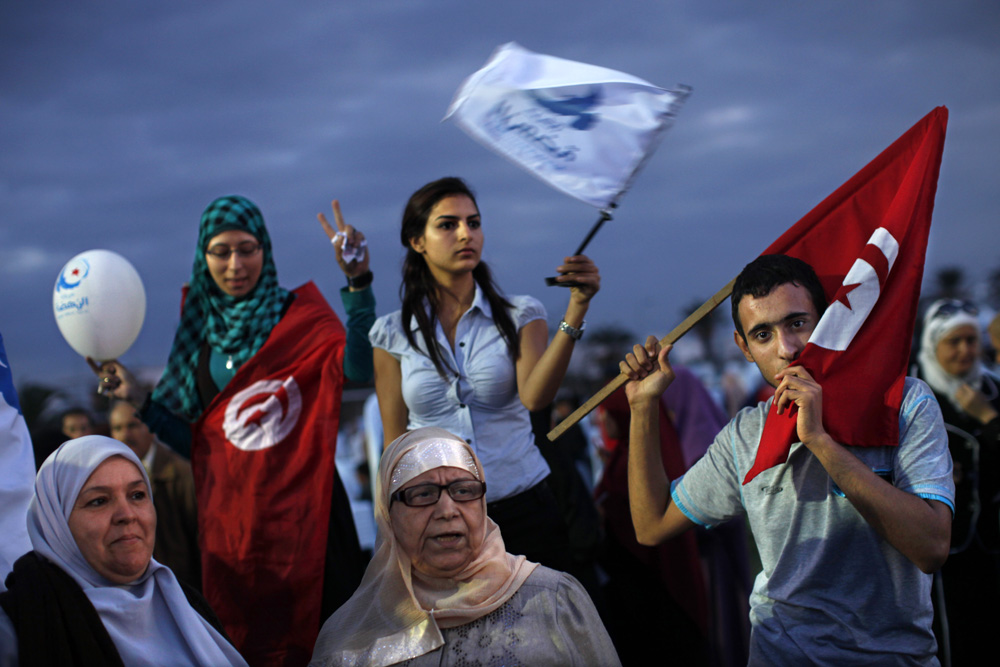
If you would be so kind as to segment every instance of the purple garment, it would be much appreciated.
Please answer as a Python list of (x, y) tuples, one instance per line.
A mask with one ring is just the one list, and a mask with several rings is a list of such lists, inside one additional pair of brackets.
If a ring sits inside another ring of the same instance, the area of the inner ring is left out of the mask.
[(728, 421), (723, 411), (716, 403), (698, 378), (687, 368), (680, 366), (674, 366), (675, 379), (664, 393), (662, 398), (667, 408), (679, 437), (685, 469), (690, 468), (705, 452), (716, 436)]
[[(710, 615), (710, 664), (719, 667), (734, 667), (747, 664), (749, 636), (748, 600), (750, 589), (746, 533), (743, 521), (733, 521), (709, 530), (696, 527), (697, 544), (706, 573), (707, 593)], [(662, 399), (676, 429), (685, 466), (689, 468), (701, 457), (728, 421), (723, 411), (716, 403), (698, 378), (686, 367), (674, 366), (675, 379), (664, 393)]]

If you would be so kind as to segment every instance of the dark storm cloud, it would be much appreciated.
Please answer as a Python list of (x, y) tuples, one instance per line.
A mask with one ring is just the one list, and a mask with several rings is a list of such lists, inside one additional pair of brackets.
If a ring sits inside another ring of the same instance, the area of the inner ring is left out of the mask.
[(486, 225), (486, 255), (507, 292), (537, 294), (557, 322), (566, 294), (540, 284), (597, 218), (594, 210), (546, 187), (440, 120), (456, 88), (500, 44), (514, 39), (529, 49), (622, 70), (664, 86), (690, 84), (695, 92), (615, 215), (589, 251), (602, 268), (604, 287), (587, 319), (661, 333), (676, 324), (679, 307), (715, 292), (746, 262), (937, 104), (949, 105), (951, 116), (929, 254), (931, 265), (965, 263), (971, 278), (981, 278), (997, 265), (995, 176), (1000, 165), (1000, 98), (995, 73), (1000, 70), (1000, 11), (994, 2), (894, 2), (864, 3), (585, 1), (480, 3), (400, 0), (383, 2), (68, 3), (6, 3), (0, 23), (0, 157), (2, 329), (18, 378), (41, 380), (83, 369), (55, 328), (50, 303), (56, 272), (73, 254), (100, 246), (123, 253), (140, 269), (150, 308), (142, 335), (125, 361), (138, 364), (164, 363), (177, 317), (178, 288), (190, 271), (198, 217), (212, 197), (243, 193), (259, 203), (271, 229), (281, 281), (289, 287), (314, 278), (339, 311), (336, 290), (342, 282), (314, 216), (339, 196), (346, 215), (371, 238), (380, 313), (395, 308), (398, 283), (398, 218), (407, 194), (424, 182), (445, 174), (463, 175), (477, 189)]

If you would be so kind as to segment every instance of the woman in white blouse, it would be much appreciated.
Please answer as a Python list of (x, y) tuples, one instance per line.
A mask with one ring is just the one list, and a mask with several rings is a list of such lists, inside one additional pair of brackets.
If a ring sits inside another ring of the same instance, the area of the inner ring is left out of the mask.
[(481, 255), (484, 237), (479, 211), (473, 193), (461, 179), (450, 177), (427, 184), (410, 197), (403, 214), (401, 242), (408, 249), (403, 268), (402, 309), (379, 319), (369, 333), (374, 349), (375, 378), (386, 445), (410, 428), (439, 426), (463, 438), (481, 459), (492, 480), (487, 498), (489, 515), (501, 526), (509, 551), (560, 569), (567, 568), (566, 529), (546, 480), (550, 470), (534, 443), (528, 412), (549, 406), (564, 376), (576, 341), (582, 336), (585, 314), (601, 283), (597, 267), (585, 256), (566, 257), (557, 281), (574, 283), (560, 328), (549, 343), (544, 307), (531, 296), (501, 296)]

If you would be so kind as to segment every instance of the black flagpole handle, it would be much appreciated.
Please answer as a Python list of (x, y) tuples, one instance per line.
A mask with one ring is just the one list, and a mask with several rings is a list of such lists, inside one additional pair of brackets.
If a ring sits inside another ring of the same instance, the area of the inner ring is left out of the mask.
[[(574, 256), (582, 254), (589, 243), (604, 223), (613, 219), (608, 209), (602, 209), (599, 218), (587, 235), (574, 254)], [(582, 283), (572, 281), (558, 282), (556, 277), (547, 277), (545, 280), (547, 286), (570, 287), (581, 286)]]

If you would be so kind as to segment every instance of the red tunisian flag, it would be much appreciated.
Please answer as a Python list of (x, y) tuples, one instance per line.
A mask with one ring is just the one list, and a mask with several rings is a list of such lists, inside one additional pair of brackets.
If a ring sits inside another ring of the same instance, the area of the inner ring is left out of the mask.
[[(856, 446), (898, 446), (898, 418), (942, 153), (948, 114), (946, 107), (936, 108), (767, 248), (763, 254), (786, 254), (810, 263), (822, 281), (829, 305), (795, 365), (803, 365), (823, 388), (823, 422), (828, 433), (840, 444)], [(772, 402), (754, 464), (744, 479), (745, 485), (760, 472), (786, 461), (791, 444), (797, 441), (795, 409), (778, 416)]]
[(245, 364), (195, 423), (192, 462), (196, 490), (205, 595), (236, 646), (251, 665), (307, 664), (318, 633), (325, 558), (335, 469), (334, 459), (341, 401), (345, 330), (314, 284), (309, 283), (295, 290), (297, 297), (258, 352)]

